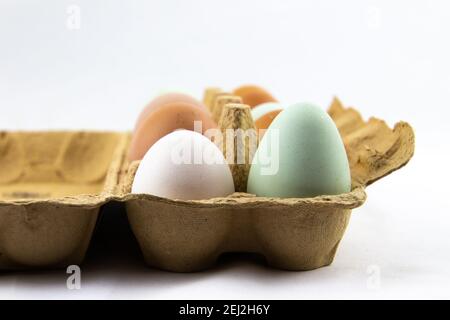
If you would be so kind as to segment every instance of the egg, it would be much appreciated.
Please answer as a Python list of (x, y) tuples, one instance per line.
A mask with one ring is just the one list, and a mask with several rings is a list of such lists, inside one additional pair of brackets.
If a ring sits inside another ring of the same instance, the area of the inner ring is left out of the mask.
[(351, 188), (351, 179), (349, 165), (344, 145), (337, 128), (330, 116), (320, 108), (312, 104), (304, 103), (291, 106), (285, 109), (275, 118), (262, 139), (253, 159), (248, 178), (247, 192), (258, 196), (290, 198), (295, 197), (312, 197), (320, 195), (334, 195), (349, 192)]
[(253, 85), (245, 85), (237, 88), (233, 91), (233, 94), (242, 98), (244, 104), (248, 105), (252, 108), (260, 104), (268, 102), (276, 102), (276, 99), (268, 92), (264, 89), (260, 87)]
[(189, 200), (196, 200), (227, 196), (235, 192), (232, 174), (220, 149), (206, 137), (197, 132), (185, 130), (177, 130), (165, 136), (156, 142), (148, 151), (142, 160), (136, 173), (132, 187), (132, 194), (149, 194), (170, 199)]
[(257, 129), (266, 129), (269, 127), (273, 120), (284, 108), (280, 103), (274, 102), (267, 102), (257, 106), (251, 110), (251, 114), (254, 121)]
[(261, 117), (256, 121), (255, 122), (255, 127), (258, 129), (267, 129), (271, 124), (275, 118), (282, 110), (275, 110), (268, 113), (267, 113)]
[(201, 125), (201, 132), (203, 133), (207, 130), (218, 127), (217, 125), (211, 118), (209, 111), (196, 105), (184, 102), (173, 102), (159, 107), (148, 114), (142, 121), (133, 134), (130, 145), (129, 154), (129, 161), (141, 160), (145, 154), (154, 143), (164, 136), (177, 129), (182, 129), (195, 130), (195, 122)]
[(161, 94), (148, 103), (141, 112), (139, 116), (135, 126), (135, 131), (139, 127), (148, 115), (159, 108), (166, 105), (174, 103), (186, 103), (191, 104), (198, 107), (206, 110), (207, 109), (205, 105), (190, 95), (178, 92), (172, 92), (168, 93)]

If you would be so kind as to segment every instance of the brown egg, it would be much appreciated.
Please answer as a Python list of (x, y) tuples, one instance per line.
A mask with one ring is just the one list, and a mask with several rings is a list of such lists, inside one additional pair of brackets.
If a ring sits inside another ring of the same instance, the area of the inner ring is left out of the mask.
[(236, 88), (233, 92), (233, 94), (242, 97), (243, 103), (248, 105), (252, 108), (260, 104), (267, 102), (276, 102), (277, 100), (269, 93), (264, 89), (260, 87), (252, 85), (246, 85)]
[(186, 94), (180, 93), (166, 93), (168, 94), (163, 94), (155, 98), (146, 105), (139, 116), (135, 126), (135, 132), (137, 129), (149, 114), (161, 107), (168, 104), (175, 103), (182, 103), (180, 102), (188, 103), (201, 108), (207, 109), (203, 103), (192, 97)]
[(177, 129), (181, 129), (194, 130), (194, 121), (202, 121), (202, 133), (211, 128), (216, 128), (217, 124), (211, 119), (211, 115), (207, 110), (196, 105), (184, 102), (176, 102), (174, 103), (166, 104), (149, 113), (142, 121), (138, 128), (135, 131), (133, 135), (128, 156), (130, 161), (141, 160), (153, 144), (161, 138)]
[(274, 110), (265, 114), (257, 119), (255, 122), (255, 125), (257, 129), (267, 129), (275, 118), (282, 110), (281, 109), (279, 110)]

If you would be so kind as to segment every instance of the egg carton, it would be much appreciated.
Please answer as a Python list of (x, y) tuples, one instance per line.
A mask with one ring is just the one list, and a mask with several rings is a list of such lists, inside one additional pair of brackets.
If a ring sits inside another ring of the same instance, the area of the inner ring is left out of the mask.
[(116, 193), (118, 179), (129, 139), (127, 134), (108, 132), (2, 132), (0, 136), (0, 269), (52, 268), (63, 267), (73, 264), (80, 264), (83, 260), (96, 224), (101, 206), (111, 200)]
[[(131, 188), (139, 162), (128, 163), (127, 156), (131, 134), (112, 132), (5, 132), (0, 135), (0, 269), (8, 270), (64, 267), (82, 263), (95, 227), (102, 206), (111, 201), (125, 202), (129, 222), (148, 265), (169, 271), (184, 272), (200, 271), (211, 267), (223, 252), (252, 252), (262, 254), (272, 267), (288, 270), (310, 270), (331, 264), (350, 218), (351, 210), (362, 205), (366, 198), (365, 187), (406, 164), (414, 153), (414, 131), (406, 122), (398, 122), (392, 130), (381, 120), (372, 118), (365, 122), (354, 108), (344, 108), (336, 98), (328, 111), (342, 135), (350, 163), (352, 178), (352, 191), (346, 194), (308, 198), (264, 198), (241, 192), (223, 198), (189, 201), (172, 200), (148, 195), (130, 194)], [(232, 167), (234, 178), (242, 184), (249, 167)], [(251, 127), (252, 123), (233, 118), (238, 126)]]

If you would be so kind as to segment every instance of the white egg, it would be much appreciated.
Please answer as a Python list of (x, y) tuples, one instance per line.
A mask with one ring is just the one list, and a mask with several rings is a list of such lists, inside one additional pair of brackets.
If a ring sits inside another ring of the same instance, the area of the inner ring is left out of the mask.
[(148, 151), (141, 162), (135, 176), (132, 188), (132, 194), (149, 194), (170, 199), (191, 200), (209, 199), (216, 197), (225, 197), (235, 192), (232, 174), (220, 149), (206, 137), (199, 133), (187, 130), (177, 130), (165, 136), (156, 142)]

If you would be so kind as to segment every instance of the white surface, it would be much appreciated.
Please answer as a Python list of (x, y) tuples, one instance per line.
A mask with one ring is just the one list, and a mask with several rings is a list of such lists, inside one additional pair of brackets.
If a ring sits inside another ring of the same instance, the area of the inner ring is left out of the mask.
[[(228, 89), (249, 82), (266, 86), (279, 99), (287, 102), (312, 101), (326, 106), (335, 93), (347, 104), (355, 106), (367, 117), (373, 115), (386, 119), (391, 126), (396, 120), (407, 120), (415, 127), (417, 139), (416, 155), (406, 167), (368, 188), (368, 200), (364, 206), (355, 210), (347, 232), (332, 266), (309, 272), (282, 272), (269, 269), (251, 259), (233, 259), (208, 272), (193, 274), (173, 274), (147, 269), (140, 264), (94, 264), (83, 269), (82, 290), (66, 290), (64, 271), (29, 274), (0, 274), (0, 298), (326, 298), (450, 298), (450, 209), (448, 197), (449, 132), (450, 46), (448, 41), (450, 29), (450, 5), (448, 1), (230, 1), (224, 2), (202, 1), (24, 1), (0, 0), (0, 129), (73, 129), (80, 128), (122, 130), (131, 129), (143, 105), (160, 89), (179, 88), (199, 96), (205, 86), (218, 85)], [(81, 30), (71, 30), (66, 27), (67, 7), (72, 3), (81, 8)], [(375, 277), (379, 272), (379, 287)]]

